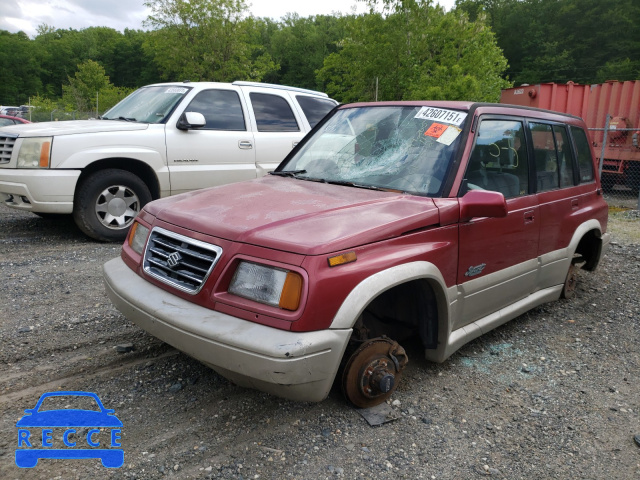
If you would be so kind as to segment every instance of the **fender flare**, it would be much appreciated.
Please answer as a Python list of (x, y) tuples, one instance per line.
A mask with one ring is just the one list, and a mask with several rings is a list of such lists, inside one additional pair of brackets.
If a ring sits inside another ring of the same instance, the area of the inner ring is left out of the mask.
[(446, 284), (440, 271), (433, 263), (422, 261), (417, 261), (396, 266), (377, 272), (359, 283), (349, 294), (340, 307), (331, 324), (330, 329), (352, 329), (356, 321), (369, 304), (382, 293), (398, 285), (415, 280), (427, 280), (432, 287), (436, 298), (438, 310), (438, 337), (440, 342), (443, 334), (447, 335), (449, 322), (449, 304)]

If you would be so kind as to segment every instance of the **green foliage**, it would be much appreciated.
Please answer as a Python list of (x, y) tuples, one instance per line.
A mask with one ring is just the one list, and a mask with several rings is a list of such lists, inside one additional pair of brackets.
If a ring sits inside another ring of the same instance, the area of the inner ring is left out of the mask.
[(328, 56), (318, 74), (329, 94), (344, 102), (369, 100), (390, 100), (425, 99), (495, 101), (499, 100), (500, 90), (511, 85), (501, 77), (507, 65), (490, 29), (479, 19), (471, 23), (465, 14), (458, 11), (446, 13), (440, 6), (432, 7), (430, 0), (409, 0), (399, 1), (385, 0), (379, 13), (373, 0), (370, 4), (370, 13), (353, 18), (347, 27), (347, 32), (339, 51)]
[(150, 0), (144, 3), (152, 12), (145, 23), (154, 29), (146, 40), (145, 47), (149, 52), (153, 52), (155, 61), (162, 69), (164, 78), (198, 81), (260, 80), (267, 72), (275, 68), (275, 64), (266, 53), (253, 57), (254, 46), (248, 42), (250, 28), (252, 23), (243, 19), (247, 12), (247, 7), (243, 0)]
[(337, 43), (343, 38), (345, 25), (348, 21), (348, 17), (334, 16), (315, 16), (304, 18), (300, 17), (296, 14), (290, 14), (283, 18), (278, 28), (273, 32), (268, 40), (271, 55), (280, 67), (277, 77), (269, 81), (298, 87), (323, 90), (323, 84), (316, 79), (315, 72), (323, 66), (324, 59), (330, 54), (337, 51)]
[(485, 14), (510, 65), (507, 75), (516, 83), (565, 82), (570, 80), (585, 84), (600, 82), (604, 79), (635, 80), (640, 78), (640, 2), (635, 0), (516, 0), (457, 0), (456, 7), (474, 18)]
[(103, 112), (113, 106), (131, 92), (131, 89), (123, 88), (118, 88), (112, 85), (105, 73), (105, 69), (98, 63), (91, 60), (79, 65), (74, 77), (69, 77), (69, 84), (63, 86), (63, 102), (65, 110), (70, 111), (80, 111), (87, 112), (91, 110)]
[[(0, 30), (0, 105), (26, 105), (30, 97), (60, 103), (56, 110), (96, 109), (96, 90), (101, 112), (134, 88), (164, 80), (255, 80), (321, 90), (341, 101), (415, 99), (460, 99), (496, 101), (500, 90), (512, 84), (573, 81), (585, 84), (640, 79), (640, 6), (639, 0), (456, 0), (455, 10), (446, 12), (430, 0), (362, 0), (369, 8), (368, 14), (301, 17), (293, 13), (279, 20), (249, 17), (246, 0), (146, 0), (152, 12), (145, 24), (151, 31), (133, 30), (117, 31), (107, 27), (92, 27), (81, 30), (61, 29), (42, 24), (32, 40), (24, 32), (12, 33)], [(106, 79), (102, 86), (91, 82)]]
[(31, 49), (31, 40), (22, 32), (14, 34), (4, 31), (0, 31), (0, 105), (19, 105), (27, 103), (29, 95), (41, 88), (40, 74), (41, 68)]

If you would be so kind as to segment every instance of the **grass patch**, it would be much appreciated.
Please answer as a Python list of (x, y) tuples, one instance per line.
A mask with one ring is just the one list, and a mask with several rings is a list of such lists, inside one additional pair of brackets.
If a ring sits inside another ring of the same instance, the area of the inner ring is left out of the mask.
[(638, 211), (630, 208), (609, 206), (609, 211), (608, 230), (611, 235), (613, 240), (621, 243), (634, 244), (640, 243), (640, 215)]

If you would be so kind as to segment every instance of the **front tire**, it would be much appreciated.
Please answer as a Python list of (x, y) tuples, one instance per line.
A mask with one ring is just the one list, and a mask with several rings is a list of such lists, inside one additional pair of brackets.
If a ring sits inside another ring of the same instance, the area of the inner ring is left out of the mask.
[(128, 232), (129, 228), (144, 205), (152, 200), (151, 194), (146, 184), (136, 175), (128, 171), (117, 169), (107, 169), (93, 173), (83, 180), (76, 193), (73, 213), (74, 221), (83, 233), (90, 237), (100, 241), (109, 242), (124, 241)]

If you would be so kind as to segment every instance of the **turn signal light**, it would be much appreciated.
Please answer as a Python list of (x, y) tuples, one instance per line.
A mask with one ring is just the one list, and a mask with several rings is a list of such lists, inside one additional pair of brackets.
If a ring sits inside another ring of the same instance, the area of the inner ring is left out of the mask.
[(303, 281), (301, 276), (297, 273), (289, 271), (287, 274), (280, 297), (279, 304), (280, 308), (293, 311), (297, 309), (300, 303)]
[(348, 263), (355, 262), (357, 259), (356, 253), (353, 251), (346, 253), (328, 258), (328, 262), (330, 267), (332, 267)]

